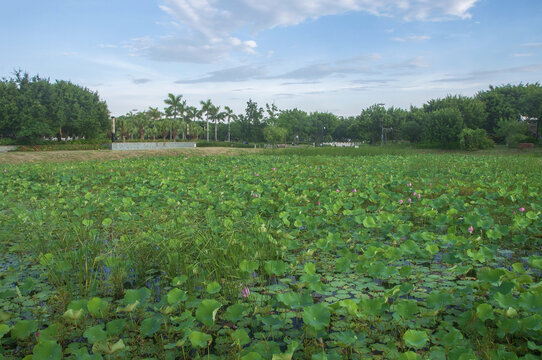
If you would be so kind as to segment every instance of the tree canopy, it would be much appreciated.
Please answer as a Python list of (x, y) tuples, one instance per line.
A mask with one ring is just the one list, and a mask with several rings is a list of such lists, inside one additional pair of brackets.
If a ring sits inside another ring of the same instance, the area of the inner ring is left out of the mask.
[(34, 142), (41, 138), (48, 138), (55, 137), (59, 139), (69, 137), (76, 137), (90, 139), (104, 136), (110, 128), (109, 112), (106, 103), (100, 99), (97, 93), (85, 88), (67, 81), (58, 81), (51, 83), (49, 79), (45, 79), (38, 76), (31, 77), (26, 73), (17, 70), (12, 78), (0, 81), (0, 137), (15, 139), (24, 143)]

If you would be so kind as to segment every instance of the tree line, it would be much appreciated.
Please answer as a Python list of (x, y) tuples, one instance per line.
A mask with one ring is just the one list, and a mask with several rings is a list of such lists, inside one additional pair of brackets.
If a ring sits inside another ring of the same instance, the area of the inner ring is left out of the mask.
[(66, 81), (51, 82), (38, 76), (30, 78), (28, 74), (18, 71), (13, 78), (0, 81), (0, 137), (30, 142), (45, 138), (77, 137), (86, 139), (115, 137), (119, 142), (131, 139), (168, 139), (270, 143), (317, 143), (339, 141), (363, 142), (373, 144), (402, 141), (424, 144), (431, 147), (452, 148), (481, 148), (490, 146), (494, 142), (512, 145), (525, 141), (534, 141), (538, 133), (538, 119), (542, 118), (542, 88), (539, 83), (529, 84), (493, 86), (470, 97), (453, 95), (428, 101), (424, 106), (405, 109), (376, 104), (364, 109), (357, 116), (343, 117), (327, 112), (307, 112), (297, 109), (280, 110), (275, 104), (266, 104), (263, 108), (250, 98), (243, 113), (235, 114), (230, 107), (216, 105), (209, 99), (190, 106), (182, 95), (168, 94), (163, 109), (151, 107), (144, 111), (131, 111), (115, 118), (115, 134), (111, 134), (111, 120), (107, 106), (96, 93)]
[(122, 139), (135, 138), (189, 139), (223, 141), (282, 143), (317, 143), (337, 141), (363, 142), (373, 144), (402, 141), (424, 144), (431, 147), (454, 148), (462, 146), (466, 148), (481, 148), (491, 146), (492, 142), (504, 143), (515, 146), (520, 141), (536, 141), (538, 123), (535, 119), (542, 118), (542, 88), (539, 83), (529, 84), (494, 86), (471, 97), (453, 95), (429, 101), (421, 107), (412, 107), (408, 110), (376, 104), (364, 109), (358, 116), (340, 117), (328, 112), (307, 112), (297, 109), (279, 110), (274, 103), (262, 107), (252, 100), (248, 100), (244, 113), (236, 114), (227, 106), (223, 107), (213, 104), (211, 100), (201, 101), (198, 106), (189, 106), (181, 95), (168, 94), (163, 111), (152, 107), (146, 111), (126, 114), (117, 118), (117, 131)]
[(100, 99), (97, 93), (68, 81), (57, 81), (53, 83), (36, 75), (32, 77), (21, 71), (15, 71), (13, 78), (0, 80), (0, 138), (6, 138), (16, 140), (21, 143), (33, 143), (45, 138), (84, 138), (88, 139), (97, 138), (104, 135), (110, 127), (110, 120), (109, 113), (106, 103)]

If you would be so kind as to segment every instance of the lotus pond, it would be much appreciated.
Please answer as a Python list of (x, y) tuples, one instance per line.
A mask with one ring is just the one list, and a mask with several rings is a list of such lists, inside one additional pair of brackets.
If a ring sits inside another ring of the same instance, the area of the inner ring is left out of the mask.
[(99, 162), (5, 165), (0, 170), (0, 359), (297, 359), (539, 359), (542, 353), (542, 160), (536, 157), (480, 157), (448, 154), (352, 157), (255, 155), (231, 157), (168, 157)]

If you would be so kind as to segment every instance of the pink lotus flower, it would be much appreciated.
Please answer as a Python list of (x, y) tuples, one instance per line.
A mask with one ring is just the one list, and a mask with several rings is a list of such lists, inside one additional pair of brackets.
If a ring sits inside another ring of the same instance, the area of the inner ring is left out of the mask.
[(421, 198), (421, 194), (418, 193), (417, 196), (418, 200), (419, 199)]
[(5, 173), (8, 171), (5, 169), (2, 171)]
[(412, 202), (411, 198), (408, 198), (408, 203), (411, 203)]
[(168, 177), (167, 179), (169, 182), (170, 178), (170, 177)]
[(258, 194), (255, 193), (254, 196), (254, 198), (258, 198)]
[(358, 190), (354, 188), (352, 191), (352, 192), (356, 193), (357, 191)]
[(403, 205), (403, 200), (402, 199), (400, 200), (399, 201), (400, 206), (402, 203)]
[(319, 201), (316, 203), (319, 205), (322, 203)]
[(413, 196), (416, 196), (417, 193), (415, 192), (414, 191)]
[(410, 187), (412, 186), (412, 183), (410, 183), (406, 184)]
[(473, 225), (469, 226), (468, 230), (471, 235), (473, 234), (474, 230), (473, 226), (471, 226)]
[(255, 176), (259, 176), (259, 174), (258, 173), (254, 173)]
[(271, 169), (274, 171), (276, 171), (276, 168), (274, 167)]
[(341, 191), (338, 189), (336, 189), (336, 192), (339, 193)]
[(522, 207), (520, 208), (519, 209), (520, 212), (524, 212), (525, 210), (526, 209)]
[(381, 211), (379, 208), (377, 212), (378, 213), (379, 213), (380, 215)]
[(250, 295), (250, 291), (248, 287), (244, 287), (241, 292), (242, 296), (242, 297), (246, 298)]

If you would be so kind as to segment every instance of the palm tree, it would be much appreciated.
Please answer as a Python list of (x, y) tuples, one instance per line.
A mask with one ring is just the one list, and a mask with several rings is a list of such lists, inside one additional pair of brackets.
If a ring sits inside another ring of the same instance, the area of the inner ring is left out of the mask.
[(207, 143), (209, 140), (209, 119), (212, 113), (213, 104), (212, 104), (210, 99), (206, 100), (208, 101), (199, 101), (202, 106), (201, 113), (205, 113), (206, 117), (206, 137)]
[(135, 116), (132, 117), (132, 123), (134, 128), (135, 128), (139, 135), (139, 139), (143, 141), (146, 126), (148, 122), (148, 119), (146, 113), (142, 112), (138, 112)]
[(165, 118), (167, 119), (162, 119), (159, 121), (157, 123), (158, 132), (161, 134), (163, 141), (165, 141), (169, 132), (171, 128), (170, 119), (169, 119)]
[(160, 120), (163, 114), (162, 112), (158, 110), (158, 108), (149, 107), (149, 108), (146, 113), (147, 113), (147, 116), (154, 121)]
[(169, 97), (163, 101), (168, 105), (170, 106), (166, 109), (168, 109), (170, 114), (172, 115), (174, 120), (175, 120), (186, 102), (182, 102), (181, 99), (182, 99), (182, 95), (180, 95), (176, 96), (169, 92), (168, 96)]
[(186, 108), (185, 117), (186, 123), (186, 127), (187, 139), (190, 139), (190, 122), (196, 120), (196, 118), (200, 116), (197, 108), (192, 106), (190, 106)]
[(214, 133), (215, 141), (218, 141), (217, 136), (217, 122), (223, 117), (221, 112), (220, 111), (220, 106), (214, 106), (212, 107), (211, 116), (214, 121)]
[(227, 141), (230, 142), (232, 142), (231, 141), (230, 122), (232, 118), (235, 119), (235, 114), (234, 116), (233, 111), (229, 106), (225, 106), (225, 111), (224, 113), (226, 118), (228, 122), (228, 134)]
[(128, 131), (129, 123), (128, 119), (130, 115), (130, 113), (126, 114), (128, 115), (119, 116), (116, 121), (116, 129), (120, 131), (123, 142), (125, 142)]

